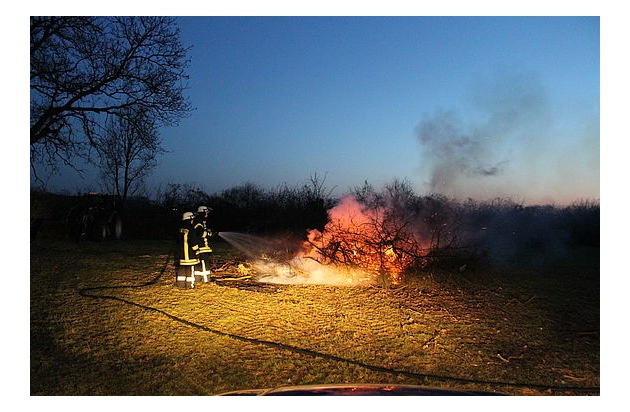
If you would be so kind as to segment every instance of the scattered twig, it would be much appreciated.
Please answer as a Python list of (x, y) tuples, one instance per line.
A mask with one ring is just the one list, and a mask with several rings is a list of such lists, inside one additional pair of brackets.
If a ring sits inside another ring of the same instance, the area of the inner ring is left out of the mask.
[(442, 307), (441, 309), (440, 307), (440, 310), (447, 313), (453, 320), (458, 321), (459, 321), (459, 319), (450, 313), (447, 309)]
[(503, 362), (505, 363), (509, 363), (509, 359), (507, 359), (504, 357), (499, 353), (497, 353), (497, 357)]
[(575, 377), (570, 375), (566, 375), (566, 374), (562, 376), (567, 379), (572, 381), (581, 382), (586, 380), (586, 378), (579, 377)]
[(423, 349), (427, 349), (431, 343), (432, 345), (433, 343), (434, 347), (437, 346), (437, 340), (440, 334), (440, 332), (439, 330), (435, 330), (433, 336), (424, 342), (422, 346)]
[(533, 296), (526, 301), (522, 303), (524, 304), (527, 304), (531, 302), (535, 297), (536, 299), (536, 295), (531, 295)]

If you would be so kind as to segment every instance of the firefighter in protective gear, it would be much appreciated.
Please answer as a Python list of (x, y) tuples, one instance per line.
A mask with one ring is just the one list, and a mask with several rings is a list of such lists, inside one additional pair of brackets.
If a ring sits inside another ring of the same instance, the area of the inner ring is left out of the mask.
[(212, 232), (208, 224), (209, 215), (212, 210), (206, 206), (199, 206), (197, 211), (194, 228), (199, 242), (199, 248), (197, 252), (197, 256), (201, 263), (201, 271), (197, 272), (197, 274), (202, 276), (204, 281), (207, 282), (210, 274), (210, 253), (212, 252), (212, 248), (210, 247), (209, 240), (212, 235)]
[(200, 263), (197, 253), (199, 249), (199, 239), (194, 228), (195, 222), (193, 212), (185, 212), (182, 216), (182, 220), (178, 235), (178, 265), (176, 269), (176, 285), (180, 287), (194, 288), (195, 284), (195, 271)]

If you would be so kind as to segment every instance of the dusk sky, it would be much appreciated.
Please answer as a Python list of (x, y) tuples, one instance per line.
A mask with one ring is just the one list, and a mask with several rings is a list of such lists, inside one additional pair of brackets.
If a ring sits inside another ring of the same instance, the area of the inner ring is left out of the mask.
[[(564, 204), (583, 199), (600, 199), (600, 22), (599, 17), (178, 17), (183, 45), (192, 46), (188, 96), (196, 110), (177, 127), (160, 130), (167, 151), (149, 180), (149, 189), (173, 183), (191, 184), (211, 193), (249, 182), (268, 188), (302, 185), (316, 172), (336, 197), (367, 181), (378, 188), (394, 179), (408, 180), (419, 194), (438, 192), (455, 198), (485, 200), (500, 196), (528, 204)], [(99, 189), (95, 179), (80, 180), (73, 172), (49, 179), (47, 189), (74, 192)]]

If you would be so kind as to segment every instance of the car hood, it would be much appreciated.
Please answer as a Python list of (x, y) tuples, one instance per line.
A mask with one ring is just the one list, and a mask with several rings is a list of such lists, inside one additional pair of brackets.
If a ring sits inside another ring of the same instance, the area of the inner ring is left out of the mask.
[(325, 384), (321, 385), (308, 385), (284, 386), (273, 388), (240, 390), (227, 392), (216, 395), (218, 396), (494, 396), (503, 394), (493, 392), (446, 389), (415, 385), (379, 384)]

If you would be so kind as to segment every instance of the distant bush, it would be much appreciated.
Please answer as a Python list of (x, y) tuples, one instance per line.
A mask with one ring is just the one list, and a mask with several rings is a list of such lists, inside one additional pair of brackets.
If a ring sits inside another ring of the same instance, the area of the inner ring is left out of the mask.
[(579, 201), (563, 209), (562, 213), (564, 221), (563, 223), (567, 228), (571, 245), (580, 246), (600, 247), (600, 204), (592, 201)]
[(496, 264), (509, 264), (518, 262), (521, 258), (528, 258), (530, 264), (543, 263), (563, 257), (570, 248), (582, 246), (589, 247), (599, 247), (599, 205), (593, 202), (573, 205), (567, 207), (543, 206), (524, 206), (505, 199), (496, 199), (490, 202), (480, 203), (469, 200), (461, 205), (462, 216), (461, 235), (461, 246), (477, 249), (490, 262)]
[(323, 179), (314, 174), (305, 185), (294, 187), (283, 185), (273, 189), (265, 189), (253, 183), (247, 183), (210, 195), (197, 188), (187, 185), (170, 185), (158, 195), (155, 203), (163, 209), (172, 211), (180, 215), (186, 211), (196, 211), (199, 205), (205, 205), (213, 209), (211, 217), (211, 226), (214, 231), (228, 231), (263, 234), (289, 233), (303, 236), (308, 229), (321, 228), (327, 223), (327, 211), (334, 203), (325, 187)]

